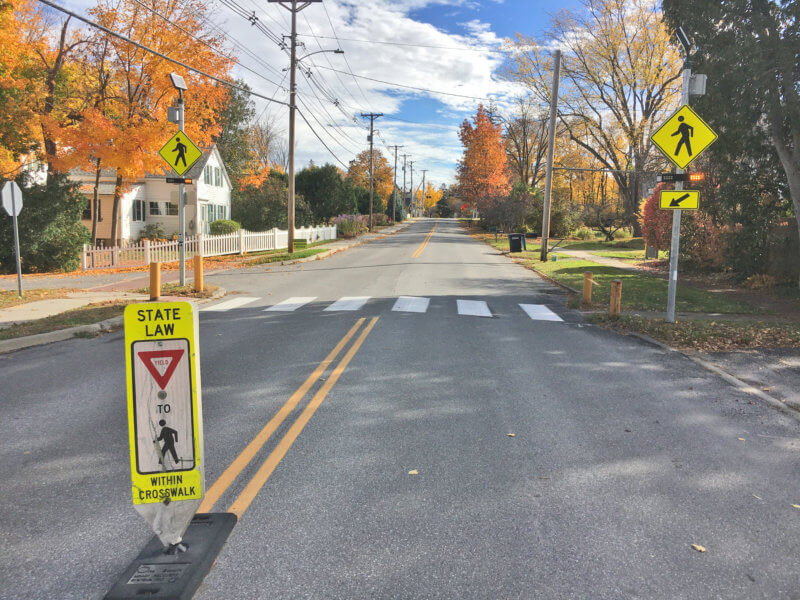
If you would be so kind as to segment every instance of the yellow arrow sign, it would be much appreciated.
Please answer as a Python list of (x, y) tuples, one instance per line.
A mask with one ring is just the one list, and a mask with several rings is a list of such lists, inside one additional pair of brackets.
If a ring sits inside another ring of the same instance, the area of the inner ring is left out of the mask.
[(179, 131), (169, 139), (159, 152), (162, 157), (178, 175), (183, 175), (191, 168), (202, 155), (202, 152), (183, 131)]
[(718, 138), (717, 134), (687, 105), (683, 105), (655, 132), (649, 137), (652, 141), (670, 161), (674, 163), (679, 169), (684, 169), (690, 164)]
[(699, 191), (695, 190), (673, 190), (667, 191), (665, 190), (660, 192), (660, 208), (668, 210), (699, 210)]

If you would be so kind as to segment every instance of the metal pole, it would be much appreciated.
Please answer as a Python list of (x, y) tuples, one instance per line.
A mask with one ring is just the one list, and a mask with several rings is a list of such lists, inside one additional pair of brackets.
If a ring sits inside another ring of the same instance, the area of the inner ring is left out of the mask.
[(12, 208), (13, 219), (14, 237), (15, 255), (18, 284), (18, 294), (20, 298), (23, 295), (22, 288), (21, 265), (19, 239), (18, 228), (18, 219), (16, 207), (16, 186), (10, 186), (11, 190)]
[(392, 206), (392, 222), (394, 223), (396, 220), (396, 201), (397, 175), (396, 171), (397, 167), (398, 149), (398, 146), (395, 146), (395, 155), (394, 174), (393, 183)]
[[(676, 208), (673, 213), (669, 271), (668, 296), (666, 322), (671, 323), (675, 322), (676, 297), (678, 272), (679, 243), (680, 239), (681, 210)], [(691, 66), (688, 56), (683, 70), (682, 91), (682, 104), (688, 105), (690, 100), (689, 87), (691, 76)], [(683, 182), (675, 182), (675, 190), (679, 191), (683, 189)], [(684, 169), (677, 169), (675, 173), (684, 174)]]
[(421, 215), (424, 215), (424, 204), (426, 196), (426, 190), (425, 183), (427, 170), (422, 170), (423, 174), (423, 177), (421, 189), (420, 206), (419, 208)]
[(543, 212), (542, 231), (542, 238), (540, 256), (541, 261), (547, 261), (548, 255), (551, 198), (552, 190), (552, 179), (557, 111), (559, 81), (561, 57), (561, 50), (556, 49), (553, 56), (554, 64), (551, 94), (551, 100), (548, 130), (548, 143), (546, 169), (545, 191)]
[(296, 20), (297, 10), (297, 0), (292, 0), (291, 21), (290, 79), (289, 116), (289, 148), (288, 171), (288, 209), (287, 220), (288, 238), (287, 251), (291, 254), (294, 250), (295, 216), (295, 122), (296, 100), (296, 58), (297, 36)]
[(405, 211), (406, 189), (406, 185), (407, 163), (407, 159), (411, 156), (406, 154), (407, 155), (403, 155), (404, 162), (403, 165), (403, 203), (402, 210)]
[[(184, 183), (180, 183), (178, 188), (179, 196), (179, 257), (180, 261), (179, 276), (179, 283), (181, 287), (186, 286), (186, 255), (185, 250), (186, 220), (185, 216), (186, 208), (185, 187)], [(183, 90), (179, 89), (178, 111), (179, 123), (179, 131), (184, 132), (184, 111)]]

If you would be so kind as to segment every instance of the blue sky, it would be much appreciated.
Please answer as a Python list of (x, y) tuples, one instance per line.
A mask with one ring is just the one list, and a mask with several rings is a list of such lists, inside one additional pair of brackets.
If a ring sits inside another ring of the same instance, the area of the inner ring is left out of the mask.
[[(498, 51), (504, 39), (518, 32), (539, 36), (547, 29), (551, 13), (578, 5), (578, 0), (566, 0), (558, 3), (534, 0), (326, 0), (309, 5), (298, 17), (298, 31), (306, 45), (300, 54), (341, 46), (346, 56), (323, 53), (301, 61), (312, 77), (298, 76), (299, 107), (312, 127), (298, 118), (296, 153), (298, 168), (312, 161), (346, 167), (357, 152), (368, 148), (366, 122), (358, 117), (361, 112), (380, 112), (386, 115), (376, 121), (376, 145), (388, 157), (392, 152), (386, 146), (403, 145), (402, 153), (411, 154), (415, 169), (429, 169), (428, 177), (437, 184), (453, 182), (461, 149), (457, 134), (458, 124), (475, 112), (482, 98), (495, 98), (501, 108), (525, 90), (499, 77), (504, 55)], [(238, 66), (234, 73), (260, 93), (286, 102), (289, 88), (283, 73), (289, 59), (273, 40), (231, 9), (229, 0), (217, 0), (211, 8), (213, 25), (226, 36), (240, 63), (259, 73), (259, 77)], [(277, 4), (258, 0), (232, 0), (235, 4), (257, 16), (260, 23), (277, 37), (289, 33), (289, 13)], [(270, 119), (285, 133), (288, 127), (288, 109), (257, 99), (256, 106), (263, 119)], [(84, 13), (94, 0), (65, 0), (66, 5)]]

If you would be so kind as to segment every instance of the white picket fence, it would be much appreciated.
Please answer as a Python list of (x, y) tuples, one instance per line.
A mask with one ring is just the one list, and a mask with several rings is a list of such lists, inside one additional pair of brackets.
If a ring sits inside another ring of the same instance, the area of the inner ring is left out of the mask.
[[(84, 245), (82, 253), (82, 270), (111, 268), (120, 269), (146, 266), (153, 262), (173, 262), (179, 260), (179, 241), (152, 242), (148, 239), (134, 245), (108, 247)], [(275, 228), (264, 232), (251, 232), (243, 229), (231, 234), (186, 236), (186, 255), (188, 259), (198, 254), (206, 257), (283, 249), (288, 247), (288, 231)], [(310, 244), (318, 241), (333, 240), (337, 238), (337, 226), (332, 226), (295, 228), (295, 239), (304, 239)]]

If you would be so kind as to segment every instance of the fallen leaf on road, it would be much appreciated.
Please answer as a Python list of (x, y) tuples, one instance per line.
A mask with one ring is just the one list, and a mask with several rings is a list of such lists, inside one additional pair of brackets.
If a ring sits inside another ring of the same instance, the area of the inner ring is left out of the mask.
[(744, 438), (738, 437), (740, 438), (736, 438), (740, 441), (746, 441), (746, 439)]
[(799, 509), (800, 509), (800, 505), (796, 504), (792, 504), (793, 507)]
[(691, 547), (697, 551), (702, 553), (706, 552), (706, 548), (698, 544), (691, 544)]
[(514, 433), (508, 433), (507, 436), (510, 437), (514, 437), (517, 435)]
[(757, 499), (761, 500), (764, 499), (759, 496), (755, 494), (751, 494)]
[(413, 469), (408, 472), (409, 475), (418, 475), (419, 473), (417, 469)]

